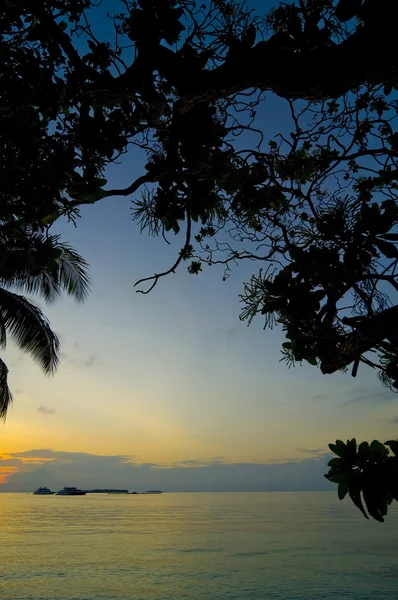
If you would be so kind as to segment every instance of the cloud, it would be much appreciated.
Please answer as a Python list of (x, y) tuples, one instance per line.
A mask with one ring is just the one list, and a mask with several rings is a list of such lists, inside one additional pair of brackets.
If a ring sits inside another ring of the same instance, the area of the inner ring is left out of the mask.
[(23, 390), (19, 388), (17, 388), (12, 392), (15, 394), (22, 394), (23, 392)]
[(299, 448), (295, 450), (301, 453), (308, 454), (315, 457), (329, 453), (329, 451), (322, 448), (309, 449), (305, 448)]
[(389, 421), (390, 424), (398, 424), (398, 417), (397, 417), (395, 418), (394, 418), (390, 420)]
[(70, 359), (70, 363), (74, 366), (80, 368), (90, 368), (96, 364), (98, 360), (98, 358), (97, 354), (92, 353), (89, 357), (84, 359), (80, 357)]
[(331, 489), (331, 485), (323, 476), (327, 469), (327, 455), (310, 456), (302, 461), (279, 463), (226, 463), (223, 457), (192, 459), (170, 464), (137, 463), (132, 456), (97, 455), (86, 453), (57, 451), (52, 449), (33, 449), (29, 451), (0, 455), (0, 491), (13, 491), (28, 492), (43, 484), (55, 490), (67, 485), (74, 485), (86, 489), (104, 487), (127, 488), (131, 491), (143, 491), (147, 489), (161, 489), (165, 491), (185, 492), (206, 491), (210, 492), (241, 491), (310, 491)]
[(380, 403), (387, 403), (391, 402), (398, 401), (398, 395), (390, 390), (387, 389), (381, 390), (378, 388), (369, 389), (368, 387), (363, 387), (352, 390), (348, 393), (348, 398), (341, 404), (350, 405), (348, 404), (367, 403), (375, 404)]
[(43, 406), (38, 407), (37, 410), (40, 414), (45, 415), (51, 415), (55, 413), (55, 411), (54, 409), (41, 405)]
[(219, 456), (220, 457), (215, 457), (207, 460), (195, 459), (180, 461), (172, 462), (173, 466), (192, 467), (203, 467), (216, 465), (224, 462), (225, 457)]
[(319, 394), (312, 396), (311, 399), (314, 400), (320, 400), (325, 399), (329, 396), (326, 394)]

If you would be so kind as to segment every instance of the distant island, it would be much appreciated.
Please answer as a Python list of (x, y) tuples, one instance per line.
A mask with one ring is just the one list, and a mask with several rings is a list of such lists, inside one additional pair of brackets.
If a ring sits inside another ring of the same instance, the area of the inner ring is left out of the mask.
[(100, 489), (83, 490), (87, 493), (93, 493), (116, 494), (131, 494), (135, 495), (156, 494), (162, 494), (163, 492), (159, 490), (150, 490), (142, 492), (129, 492), (128, 489), (118, 489), (98, 488)]
[(164, 493), (162, 491), (154, 490), (147, 490), (149, 491), (141, 492), (131, 492), (131, 494), (160, 494)]
[(127, 494), (134, 495), (157, 494), (161, 494), (164, 492), (157, 490), (150, 490), (142, 492), (129, 492), (128, 489), (102, 488), (98, 488), (86, 490), (81, 490), (74, 487), (66, 487), (62, 490), (58, 492), (52, 492), (49, 488), (45, 487), (41, 487), (36, 489), (33, 493), (35, 495), (73, 495), (100, 494)]
[(85, 489), (86, 493), (98, 493), (117, 494), (127, 494), (129, 493), (127, 489), (115, 489), (102, 488), (98, 489), (86, 490)]

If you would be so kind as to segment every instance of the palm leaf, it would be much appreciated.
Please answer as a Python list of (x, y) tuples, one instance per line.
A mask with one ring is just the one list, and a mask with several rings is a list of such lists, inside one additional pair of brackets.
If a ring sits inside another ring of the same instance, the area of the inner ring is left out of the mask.
[(78, 301), (82, 303), (90, 291), (91, 287), (91, 282), (88, 273), (88, 263), (74, 250), (65, 244), (58, 247), (63, 251), (57, 261), (59, 265), (59, 282), (63, 289), (70, 295), (74, 297)]
[(1, 320), (1, 317), (0, 319), (0, 348), (5, 349), (6, 347), (6, 328), (4, 324)]
[(52, 274), (47, 271), (43, 271), (34, 275), (28, 273), (24, 274), (19, 273), (11, 278), (4, 278), (0, 277), (0, 286), (19, 291), (25, 294), (41, 296), (47, 303), (52, 303), (60, 297), (62, 291), (56, 278)]
[(0, 419), (5, 420), (8, 409), (12, 401), (12, 395), (8, 386), (8, 369), (5, 363), (0, 359)]
[(67, 245), (58, 243), (58, 235), (47, 239), (36, 233), (35, 240), (36, 248), (47, 246), (44, 250), (49, 250), (56, 255), (43, 263), (43, 255), (38, 252), (18, 249), (4, 251), (0, 252), (0, 285), (29, 294), (39, 295), (44, 298), (46, 302), (50, 303), (56, 300), (65, 292), (72, 296), (79, 302), (83, 302), (90, 290), (90, 278), (88, 272), (88, 264), (77, 252)]
[(48, 321), (42, 312), (23, 297), (0, 287), (0, 320), (5, 328), (10, 332), (21, 350), (30, 353), (35, 361), (38, 362), (46, 374), (52, 374), (57, 367), (59, 360), (59, 341), (57, 337), (51, 329)]

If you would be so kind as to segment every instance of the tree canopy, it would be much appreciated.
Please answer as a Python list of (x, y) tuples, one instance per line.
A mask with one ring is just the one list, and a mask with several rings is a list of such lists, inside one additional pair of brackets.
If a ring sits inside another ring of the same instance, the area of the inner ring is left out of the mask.
[[(149, 234), (168, 237), (181, 231), (185, 240), (172, 266), (138, 283), (138, 292), (147, 293), (163, 278), (185, 263), (191, 274), (198, 274), (205, 265), (223, 264), (225, 277), (241, 259), (257, 264), (252, 279), (243, 286), (241, 319), (251, 321), (260, 314), (266, 327), (278, 322), (287, 336), (282, 351), (287, 364), (305, 360), (327, 375), (350, 367), (353, 377), (363, 365), (376, 369), (383, 384), (398, 389), (398, 231), (397, 181), (398, 49), (395, 39), (396, 6), (389, 0), (303, 0), (281, 3), (264, 16), (243, 0), (114, 0), (111, 12), (89, 0), (5, 0), (0, 11), (0, 114), (0, 199), (4, 222), (23, 223), (35, 232), (44, 232), (62, 214), (74, 220), (80, 206), (122, 195), (132, 197), (133, 217)], [(108, 189), (106, 167), (128, 155), (131, 148), (146, 155), (146, 170), (125, 189)], [(285, 102), (290, 122), (286, 130), (268, 140), (256, 116), (266, 105), (269, 91)], [(101, 10), (101, 32), (96, 30), (94, 14)], [(396, 488), (391, 488), (387, 500), (398, 499)], [(376, 514), (371, 501), (370, 515)]]

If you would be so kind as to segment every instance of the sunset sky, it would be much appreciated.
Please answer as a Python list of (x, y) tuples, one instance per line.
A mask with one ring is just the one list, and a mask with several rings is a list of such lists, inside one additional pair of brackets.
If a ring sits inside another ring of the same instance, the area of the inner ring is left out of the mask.
[[(142, 235), (130, 215), (130, 199), (112, 198), (82, 209), (76, 228), (71, 223), (58, 223), (55, 229), (91, 263), (93, 291), (83, 307), (65, 299), (48, 308), (40, 299), (36, 302), (45, 311), (62, 342), (61, 366), (54, 379), (46, 379), (37, 365), (10, 345), (4, 357), (10, 371), (10, 384), (15, 398), (5, 424), (0, 424), (0, 491), (50, 484), (39, 471), (47, 464), (62, 465), (65, 485), (79, 481), (77, 463), (95, 465), (94, 471), (103, 475), (103, 485), (123, 485), (127, 475), (123, 467), (118, 478), (114, 470), (127, 463), (153, 474), (141, 480), (148, 484), (160, 479), (153, 471), (162, 472), (161, 480), (167, 488), (167, 471), (173, 474), (174, 488), (191, 488), (204, 468), (215, 469), (214, 476), (222, 470), (226, 478), (245, 482), (254, 462), (262, 466), (256, 477), (286, 485), (286, 472), (293, 478), (294, 464), (304, 472), (319, 461), (331, 440), (355, 436), (362, 439), (397, 437), (398, 410), (397, 397), (381, 386), (374, 372), (364, 366), (355, 380), (348, 375), (322, 376), (318, 369), (307, 365), (289, 370), (280, 360), (281, 330), (263, 330), (260, 318), (249, 327), (239, 321), (241, 284), (261, 265), (241, 264), (224, 283), (222, 269), (206, 267), (200, 276), (188, 275), (185, 264), (176, 274), (163, 279), (147, 297), (136, 293), (132, 285), (136, 280), (171, 266), (182, 244), (167, 245), (161, 240)], [(108, 187), (126, 187), (142, 172), (142, 159), (131, 153), (121, 165), (112, 167), (108, 175)], [(271, 98), (262, 114), (264, 131), (270, 135), (269, 122), (277, 129), (285, 118), (279, 103)], [(323, 463), (311, 471), (314, 482), (322, 486)], [(291, 463), (288, 470), (280, 465), (271, 474), (268, 463)], [(178, 483), (179, 471), (184, 471), (184, 484)]]
[[(54, 306), (44, 308), (62, 342), (62, 365), (53, 379), (45, 378), (37, 365), (10, 345), (4, 357), (10, 369), (10, 383), (15, 397), (6, 422), (0, 426), (3, 474), (24, 470), (27, 459), (10, 463), (8, 454), (41, 449), (106, 456), (128, 456), (130, 462), (169, 465), (183, 461), (201, 461), (205, 463), (263, 463), (305, 460), (325, 450), (329, 441), (354, 435), (361, 439), (396, 437), (398, 410), (396, 396), (381, 386), (374, 372), (364, 368), (357, 379), (342, 375), (322, 376), (316, 368), (307, 365), (289, 370), (280, 360), (281, 331), (277, 329), (263, 331), (260, 319), (249, 327), (239, 321), (239, 294), (254, 265), (242, 265), (223, 283), (221, 270), (209, 267), (199, 276), (190, 276), (184, 268), (164, 280), (147, 296), (135, 294), (133, 281), (169, 265), (179, 247), (169, 248), (162, 241), (140, 235), (129, 214), (129, 200), (108, 200), (83, 210), (76, 229), (67, 224), (62, 224), (62, 234), (92, 265), (93, 292), (83, 307), (65, 299)], [(185, 466), (185, 477), (194, 482), (196, 465), (188, 462)], [(127, 167), (113, 184), (127, 184), (129, 177)], [(6, 489), (13, 488), (11, 473)]]

